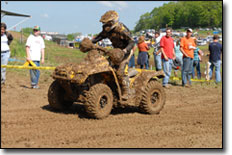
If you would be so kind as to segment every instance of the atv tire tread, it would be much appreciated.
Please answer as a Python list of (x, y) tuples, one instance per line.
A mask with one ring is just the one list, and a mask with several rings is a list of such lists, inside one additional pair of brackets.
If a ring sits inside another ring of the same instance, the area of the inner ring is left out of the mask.
[[(142, 94), (142, 97), (139, 108), (144, 112), (148, 114), (159, 114), (159, 113), (163, 108), (165, 104), (165, 100), (166, 100), (164, 89), (161, 84), (157, 81), (150, 81), (145, 88)], [(155, 92), (154, 91), (158, 93), (159, 95), (159, 100), (156, 106), (154, 108), (151, 102), (151, 92)]]
[(48, 92), (48, 97), (49, 105), (53, 108), (57, 110), (63, 110), (68, 108), (74, 103), (70, 101), (65, 101), (64, 99), (64, 95), (65, 91), (64, 90), (61, 86), (58, 81), (54, 81), (50, 86)]
[[(107, 85), (99, 83), (92, 86), (89, 91), (86, 92), (86, 101), (84, 105), (85, 105), (86, 112), (87, 112), (89, 116), (94, 118), (101, 119), (108, 116), (110, 113), (112, 109), (113, 105), (113, 95), (111, 90)], [(102, 108), (100, 106), (99, 101), (102, 96), (106, 96), (107, 100), (107, 102), (106, 107)]]

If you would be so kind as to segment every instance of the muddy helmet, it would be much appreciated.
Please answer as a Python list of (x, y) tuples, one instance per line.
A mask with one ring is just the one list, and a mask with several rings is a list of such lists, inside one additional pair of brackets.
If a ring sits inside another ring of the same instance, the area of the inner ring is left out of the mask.
[(119, 16), (117, 12), (113, 10), (109, 10), (111, 11), (107, 11), (104, 15), (101, 16), (100, 22), (105, 23), (109, 23), (107, 22), (113, 21), (117, 22), (119, 18)]

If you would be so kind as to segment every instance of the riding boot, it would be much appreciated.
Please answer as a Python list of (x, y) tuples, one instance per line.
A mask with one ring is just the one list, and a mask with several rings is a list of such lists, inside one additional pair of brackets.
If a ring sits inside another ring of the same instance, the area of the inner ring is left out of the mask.
[(124, 100), (128, 100), (129, 96), (129, 77), (124, 77), (122, 81), (122, 99)]

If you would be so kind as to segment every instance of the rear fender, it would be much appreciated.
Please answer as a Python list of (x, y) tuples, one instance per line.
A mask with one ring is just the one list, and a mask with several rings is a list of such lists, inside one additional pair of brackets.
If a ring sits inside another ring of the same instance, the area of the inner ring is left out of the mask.
[(164, 77), (165, 76), (163, 71), (158, 71), (142, 70), (138, 70), (139, 72), (136, 76), (130, 79), (130, 86), (133, 90), (134, 88), (136, 92), (136, 101), (140, 101), (141, 99), (142, 92), (143, 92), (149, 81), (153, 80), (157, 80)]

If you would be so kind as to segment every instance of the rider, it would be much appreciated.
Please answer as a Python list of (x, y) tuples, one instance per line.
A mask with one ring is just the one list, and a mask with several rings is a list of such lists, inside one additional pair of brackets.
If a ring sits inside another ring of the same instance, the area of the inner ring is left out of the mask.
[(129, 77), (124, 72), (126, 65), (128, 56), (130, 55), (131, 51), (134, 46), (134, 42), (132, 38), (131, 34), (129, 30), (123, 23), (119, 22), (118, 23), (119, 16), (117, 12), (112, 10), (106, 12), (103, 16), (101, 16), (100, 22), (102, 22), (103, 26), (103, 31), (99, 33), (97, 37), (92, 40), (92, 43), (96, 43), (101, 40), (105, 38), (109, 38), (114, 48), (120, 48), (124, 53), (124, 57), (123, 59), (119, 65), (116, 73), (122, 86), (122, 98), (126, 100), (127, 98), (128, 100), (129, 82)]

